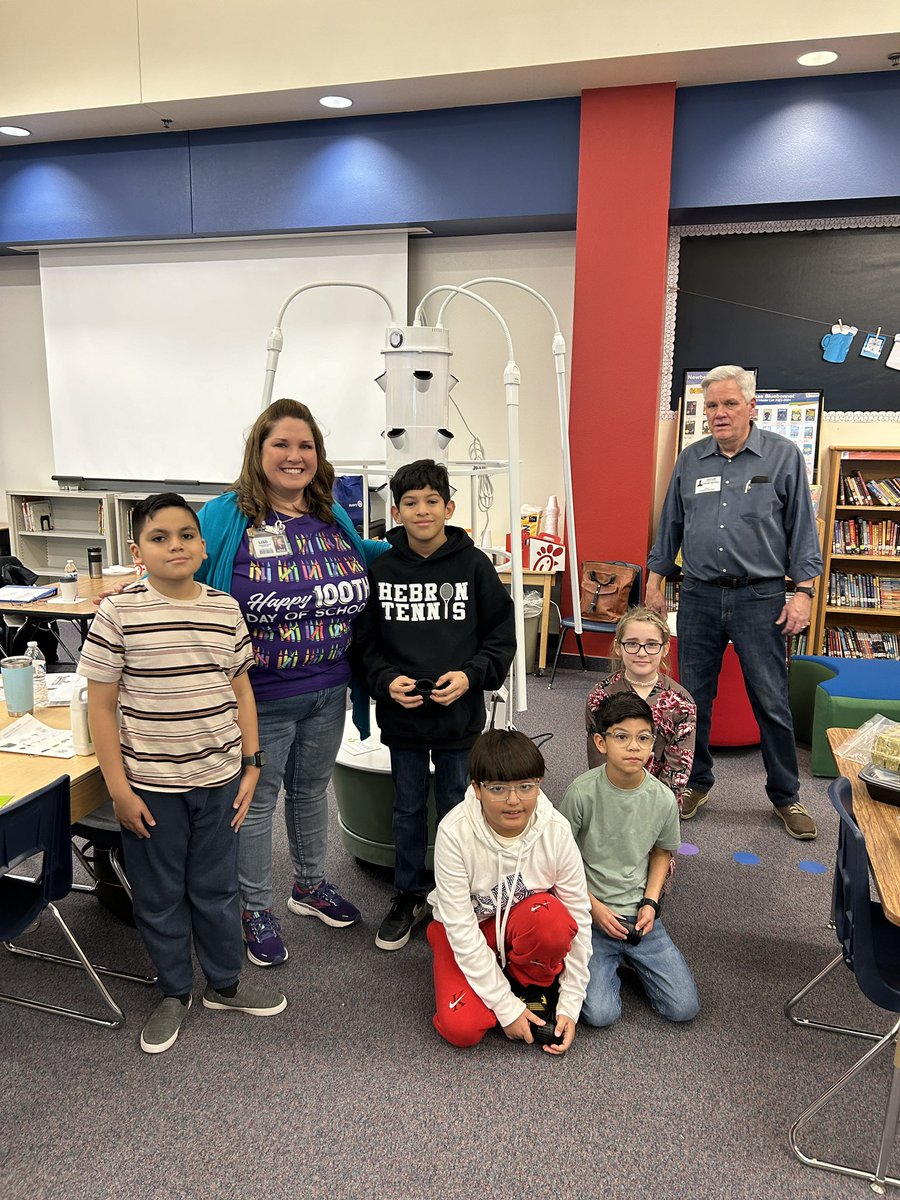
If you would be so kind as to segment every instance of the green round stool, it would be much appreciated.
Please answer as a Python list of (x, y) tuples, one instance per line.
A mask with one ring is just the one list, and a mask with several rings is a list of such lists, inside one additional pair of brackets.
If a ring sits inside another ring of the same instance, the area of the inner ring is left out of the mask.
[[(380, 742), (373, 709), (371, 714), (372, 736), (362, 743), (348, 711), (345, 725), (344, 736), (337, 758), (332, 780), (337, 801), (339, 830), (342, 843), (348, 852), (361, 861), (387, 867), (394, 867), (395, 853), (392, 826), (394, 791), (390, 768), (390, 752)], [(427, 868), (432, 870), (436, 819), (433, 780), (428, 795), (428, 845), (426, 859)]]

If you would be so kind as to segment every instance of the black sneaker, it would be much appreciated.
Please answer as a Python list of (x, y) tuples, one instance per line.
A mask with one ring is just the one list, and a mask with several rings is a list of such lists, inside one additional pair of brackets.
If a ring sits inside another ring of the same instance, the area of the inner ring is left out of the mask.
[(401, 949), (409, 940), (413, 927), (426, 916), (428, 907), (424, 897), (416, 893), (400, 891), (393, 897), (389, 911), (379, 926), (375, 939), (376, 946), (382, 950), (393, 951)]

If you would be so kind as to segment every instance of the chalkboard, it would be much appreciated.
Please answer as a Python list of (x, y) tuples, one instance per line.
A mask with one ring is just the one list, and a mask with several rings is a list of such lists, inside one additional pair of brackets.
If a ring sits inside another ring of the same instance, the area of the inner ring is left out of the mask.
[[(900, 333), (900, 228), (869, 228), (691, 236), (681, 238), (671, 408), (677, 409), (685, 371), (701, 363), (755, 365), (759, 388), (823, 392), (825, 412), (900, 412), (900, 372), (884, 366), (895, 333)], [(823, 362), (820, 341), (838, 319), (859, 329), (844, 364)], [(859, 357), (866, 334), (880, 327), (889, 340), (879, 361)]]

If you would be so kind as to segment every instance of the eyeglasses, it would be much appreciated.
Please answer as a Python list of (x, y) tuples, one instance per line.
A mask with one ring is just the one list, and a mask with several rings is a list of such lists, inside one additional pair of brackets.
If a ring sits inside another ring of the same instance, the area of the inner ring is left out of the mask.
[(614, 731), (608, 731), (604, 736), (611, 739), (619, 746), (624, 747), (636, 741), (642, 749), (649, 749), (654, 743), (654, 736), (648, 732), (642, 732), (638, 734), (632, 734), (619, 730)]
[(657, 640), (653, 640), (643, 643), (633, 639), (622, 641), (621, 645), (624, 650), (631, 654), (637, 654), (640, 650), (644, 650), (649, 656), (654, 656), (660, 653), (663, 647), (663, 642)]
[(501, 800), (506, 799), (513, 793), (517, 794), (520, 799), (527, 800), (537, 796), (540, 789), (540, 782), (525, 781), (516, 783), (481, 783), (481, 787), (486, 790), (491, 799)]

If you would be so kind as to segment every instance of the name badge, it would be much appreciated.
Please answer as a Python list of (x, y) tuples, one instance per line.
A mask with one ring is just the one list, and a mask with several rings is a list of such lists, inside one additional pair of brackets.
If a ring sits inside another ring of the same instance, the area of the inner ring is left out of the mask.
[(710, 493), (720, 492), (721, 488), (721, 476), (699, 478), (696, 482), (695, 487), (695, 494)]
[(291, 547), (285, 534), (273, 531), (252, 529), (248, 533), (248, 543), (251, 556), (257, 560), (261, 559), (283, 557), (291, 555)]

